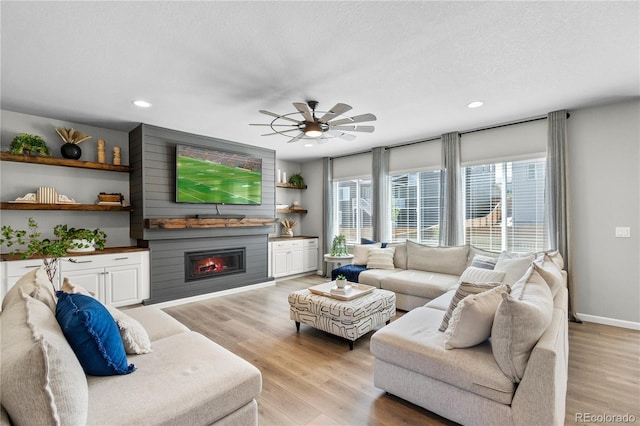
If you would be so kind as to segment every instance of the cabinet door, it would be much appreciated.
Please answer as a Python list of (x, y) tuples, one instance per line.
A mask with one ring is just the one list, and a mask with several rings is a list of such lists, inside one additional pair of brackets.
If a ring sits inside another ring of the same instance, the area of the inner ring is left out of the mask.
[(304, 245), (304, 271), (314, 271), (318, 269), (318, 239), (318, 238), (305, 240)]
[(105, 269), (105, 283), (106, 303), (115, 307), (138, 303), (142, 300), (141, 293), (141, 265), (125, 265), (123, 266), (113, 267)]
[(106, 304), (106, 295), (104, 289), (104, 277), (105, 273), (104, 268), (92, 268), (90, 269), (86, 269), (64, 272), (64, 277), (68, 278), (73, 284), (81, 286), (94, 295), (97, 299)]
[(288, 258), (288, 252), (283, 250), (279, 250), (272, 253), (272, 271), (273, 277), (279, 277), (287, 275), (289, 273)]
[(292, 249), (289, 253), (290, 266), (289, 274), (295, 274), (304, 272), (304, 258), (303, 249), (300, 247)]

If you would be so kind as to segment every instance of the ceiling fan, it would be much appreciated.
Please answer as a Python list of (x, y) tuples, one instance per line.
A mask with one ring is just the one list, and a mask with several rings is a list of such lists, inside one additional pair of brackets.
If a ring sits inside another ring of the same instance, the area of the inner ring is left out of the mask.
[[(303, 139), (313, 139), (320, 143), (326, 143), (329, 138), (339, 138), (349, 141), (354, 140), (355, 136), (347, 132), (366, 132), (370, 133), (375, 130), (374, 126), (358, 124), (376, 120), (376, 116), (370, 113), (348, 117), (343, 115), (353, 108), (349, 105), (338, 103), (328, 111), (317, 111), (318, 102), (311, 100), (305, 103), (299, 102), (292, 102), (297, 111), (285, 114), (278, 114), (265, 110), (258, 111), (275, 118), (269, 124), (249, 124), (256, 126), (269, 126), (274, 132), (261, 135), (266, 136), (279, 134), (292, 138), (286, 142), (291, 143)], [(318, 118), (315, 114), (323, 114)], [(298, 118), (301, 113), (302, 119)]]

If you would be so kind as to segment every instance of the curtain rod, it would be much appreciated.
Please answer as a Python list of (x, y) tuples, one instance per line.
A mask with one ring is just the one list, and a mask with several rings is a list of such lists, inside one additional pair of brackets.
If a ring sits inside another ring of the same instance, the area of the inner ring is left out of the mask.
[[(517, 121), (500, 124), (459, 132), (461, 135), (505, 127), (513, 125), (521, 124), (548, 119), (547, 115), (543, 115)], [(425, 139), (421, 139), (402, 143), (395, 145), (385, 146), (384, 149), (396, 148), (413, 145), (420, 143), (436, 141), (440, 140), (441, 136)], [(329, 158), (332, 159), (342, 158), (371, 152), (371, 150), (366, 151), (362, 151)], [(567, 119), (570, 118), (570, 113), (567, 111)]]

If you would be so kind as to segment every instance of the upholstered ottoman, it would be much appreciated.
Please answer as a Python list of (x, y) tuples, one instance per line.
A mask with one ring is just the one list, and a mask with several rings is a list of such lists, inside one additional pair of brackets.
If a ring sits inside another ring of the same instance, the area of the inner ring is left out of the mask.
[(294, 320), (298, 331), (302, 323), (346, 339), (351, 350), (355, 340), (382, 324), (389, 323), (396, 313), (395, 300), (395, 293), (386, 290), (376, 289), (364, 295), (351, 300), (339, 300), (332, 297), (315, 294), (307, 289), (290, 292), (288, 299), (290, 307), (290, 319)]

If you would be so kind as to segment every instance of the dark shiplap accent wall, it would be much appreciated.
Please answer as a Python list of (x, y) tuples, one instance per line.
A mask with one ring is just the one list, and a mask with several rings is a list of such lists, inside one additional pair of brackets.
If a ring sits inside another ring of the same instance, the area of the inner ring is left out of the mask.
[[(268, 257), (268, 235), (252, 236), (205, 238), (197, 238), (148, 241), (151, 254), (150, 274), (151, 278), (151, 290), (150, 299), (146, 300), (145, 304), (157, 303), (175, 299), (194, 296), (264, 282), (272, 279), (267, 277), (268, 269), (267, 261)], [(185, 252), (238, 247), (246, 247), (246, 273), (241, 273), (185, 282), (184, 257)]]
[[(140, 246), (150, 248), (151, 268), (151, 298), (144, 303), (155, 303), (254, 284), (272, 280), (268, 275), (268, 234), (274, 232), (274, 226), (195, 229), (146, 229), (143, 224), (146, 218), (180, 218), (216, 214), (216, 205), (175, 203), (175, 145), (182, 144), (239, 152), (262, 158), (262, 204), (258, 206), (252, 205), (219, 205), (220, 213), (242, 215), (246, 217), (275, 217), (275, 151), (209, 137), (201, 136), (142, 124), (129, 133), (130, 164), (133, 170), (130, 176), (130, 195), (132, 207), (130, 232), (132, 237), (137, 239)], [(245, 273), (187, 282), (184, 278), (184, 252), (211, 249), (233, 248), (246, 246), (247, 268)]]
[(215, 205), (175, 203), (175, 146), (179, 143), (245, 153), (262, 158), (262, 204), (258, 206), (248, 205), (222, 205), (218, 207), (222, 214), (240, 214), (249, 217), (275, 217), (275, 151), (218, 139), (165, 129), (144, 124), (130, 132), (130, 163), (133, 168), (130, 183), (131, 202), (134, 210), (131, 216), (131, 237), (139, 239), (148, 240), (193, 237), (239, 235), (256, 235), (267, 234), (274, 231), (273, 226), (261, 228), (215, 228), (203, 230), (150, 230), (144, 228), (144, 218), (179, 218), (197, 215), (210, 215), (216, 213)]

